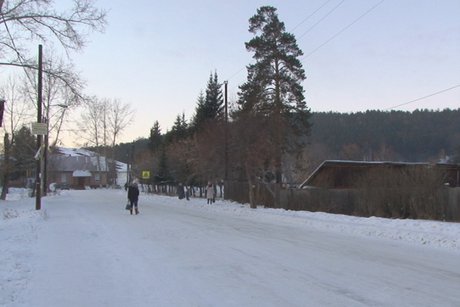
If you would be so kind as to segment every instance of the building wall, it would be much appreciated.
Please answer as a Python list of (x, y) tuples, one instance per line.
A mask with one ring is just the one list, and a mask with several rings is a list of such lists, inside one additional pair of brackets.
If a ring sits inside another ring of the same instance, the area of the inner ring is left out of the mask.
[(90, 173), (93, 175), (90, 177), (72, 177), (73, 172), (62, 172), (56, 171), (54, 172), (49, 172), (48, 179), (48, 183), (68, 184), (71, 188), (78, 189), (83, 189), (87, 187), (94, 188), (103, 187), (107, 187), (107, 173), (104, 172), (100, 174), (98, 173)]

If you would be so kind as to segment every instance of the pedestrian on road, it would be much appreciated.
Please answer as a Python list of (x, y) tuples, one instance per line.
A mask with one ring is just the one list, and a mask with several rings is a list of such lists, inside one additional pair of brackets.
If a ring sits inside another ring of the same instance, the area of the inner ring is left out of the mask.
[(189, 186), (186, 185), (185, 188), (185, 196), (187, 201), (191, 200), (189, 199), (190, 195), (190, 190)]
[(135, 214), (139, 214), (138, 207), (138, 203), (139, 191), (138, 186), (136, 182), (133, 182), (128, 188), (128, 199), (130, 203), (130, 212), (131, 216), (133, 213), (133, 209), (135, 210)]
[(213, 203), (214, 193), (214, 188), (211, 182), (208, 182), (208, 184), (206, 188), (206, 190), (207, 204), (211, 204)]
[(177, 188), (177, 194), (179, 199), (183, 199), (185, 197), (185, 193), (183, 184), (181, 183), (180, 182)]

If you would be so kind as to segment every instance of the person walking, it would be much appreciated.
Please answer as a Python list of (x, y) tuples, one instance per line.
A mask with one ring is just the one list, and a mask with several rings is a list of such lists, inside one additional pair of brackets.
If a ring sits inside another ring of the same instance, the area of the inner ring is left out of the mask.
[(183, 184), (181, 183), (179, 183), (177, 189), (177, 194), (179, 199), (183, 199), (185, 197), (185, 193)]
[(207, 204), (212, 204), (213, 202), (214, 192), (214, 188), (211, 182), (208, 182), (206, 189)]
[(128, 188), (128, 199), (130, 203), (130, 212), (131, 216), (133, 213), (133, 209), (135, 210), (135, 214), (139, 214), (138, 207), (138, 203), (139, 191), (138, 186), (136, 182), (133, 182)]

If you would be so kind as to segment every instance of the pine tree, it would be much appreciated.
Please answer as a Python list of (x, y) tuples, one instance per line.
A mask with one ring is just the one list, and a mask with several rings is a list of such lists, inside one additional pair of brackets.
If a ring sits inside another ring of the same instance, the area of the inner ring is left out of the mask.
[(223, 105), (222, 90), (221, 85), (218, 80), (217, 72), (215, 72), (214, 75), (210, 74), (209, 80), (207, 86), (205, 103), (207, 107), (208, 113), (208, 119), (221, 119), (223, 115)]
[[(305, 80), (305, 73), (299, 58), (303, 53), (297, 45), (294, 35), (286, 32), (284, 23), (279, 20), (276, 8), (269, 6), (263, 6), (258, 9), (256, 14), (249, 19), (249, 31), (256, 36), (245, 44), (248, 51), (253, 53), (254, 63), (247, 66), (248, 73), (247, 82), (240, 86), (239, 99), (238, 103), (240, 111), (246, 113), (262, 114), (270, 118), (270, 126), (265, 127), (271, 131), (269, 135), (272, 141), (274, 166), (276, 182), (281, 184), (282, 178), (282, 161), (283, 153), (295, 151), (300, 152), (304, 137), (308, 133), (309, 127), (308, 121), (309, 111), (306, 106), (303, 87), (301, 83)], [(275, 196), (275, 202), (279, 204), (279, 190)]]
[(196, 113), (193, 122), (193, 128), (198, 131), (203, 125), (205, 123), (209, 121), (223, 119), (223, 105), (222, 90), (221, 85), (218, 80), (217, 71), (213, 74), (211, 73), (208, 81), (205, 95), (201, 92), (198, 98), (197, 102)]
[(171, 134), (171, 138), (174, 139), (178, 140), (186, 138), (188, 134), (188, 124), (185, 118), (185, 114), (183, 112), (182, 115), (177, 115), (174, 123), (170, 133)]
[(158, 183), (165, 181), (169, 179), (169, 172), (167, 158), (166, 151), (165, 147), (162, 147), (161, 150), (159, 160), (158, 173), (154, 178), (154, 180)]
[(30, 129), (24, 126), (16, 132), (14, 138), (11, 148), (11, 153), (15, 160), (15, 164), (14, 168), (16, 174), (12, 175), (19, 176), (26, 176), (27, 171), (34, 169), (36, 161), (33, 158), (36, 150), (35, 145), (35, 138), (32, 134)]
[[(295, 36), (285, 31), (284, 23), (279, 20), (276, 8), (269, 6), (263, 6), (257, 10), (257, 14), (249, 19), (249, 31), (257, 36), (246, 43), (247, 50), (254, 53), (255, 63), (248, 66), (248, 80), (240, 87), (239, 100), (240, 110), (262, 113), (272, 117), (275, 128), (278, 132), (277, 146), (286, 150), (286, 146), (292, 144), (294, 139), (302, 139), (302, 136), (308, 133), (309, 127), (308, 121), (309, 111), (306, 105), (301, 83), (305, 80), (305, 72), (298, 58), (304, 54), (297, 45)], [(282, 134), (285, 139), (280, 139)]]
[(157, 151), (159, 149), (163, 142), (163, 135), (162, 137), (160, 126), (158, 121), (155, 121), (153, 126), (150, 131), (149, 143), (149, 147), (152, 152)]
[[(276, 114), (304, 112), (308, 112), (303, 93), (304, 91), (301, 83), (306, 79), (304, 70), (301, 63), (298, 58), (304, 54), (297, 45), (294, 35), (286, 32), (284, 23), (279, 20), (276, 12), (276, 8), (268, 6), (263, 6), (257, 10), (257, 14), (250, 18), (250, 22), (249, 31), (257, 36), (246, 43), (247, 50), (254, 53), (253, 57), (256, 62), (248, 66), (248, 81), (240, 87), (242, 97), (252, 91), (252, 96), (257, 92), (258, 100), (253, 107), (260, 111)], [(247, 102), (240, 99), (240, 105)]]

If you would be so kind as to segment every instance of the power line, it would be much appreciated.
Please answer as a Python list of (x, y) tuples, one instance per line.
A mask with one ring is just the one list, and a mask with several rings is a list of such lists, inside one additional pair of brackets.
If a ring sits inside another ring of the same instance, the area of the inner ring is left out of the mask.
[(321, 9), (331, 1), (333, 0), (327, 0), (318, 8), (312, 13), (304, 19), (298, 24), (291, 29), (290, 32), (292, 32), (296, 29), (302, 24), (312, 17), (314, 15)]
[(319, 24), (331, 14), (340, 6), (346, 1), (344, 0), (343, 0), (340, 2), (334, 7), (325, 15), (318, 21), (314, 24), (306, 31), (297, 38), (297, 40), (298, 40), (303, 37), (316, 27)]
[(444, 89), (436, 92), (419, 98), (403, 103), (393, 106), (389, 108), (384, 109), (384, 110), (388, 110), (396, 108), (402, 106), (418, 101), (434, 96), (451, 90), (456, 88), (460, 87), (460, 83), (456, 85), (449, 88)]
[(243, 71), (245, 67), (244, 67), (240, 69), (229, 77), (229, 78), (226, 79), (227, 81), (232, 79), (242, 71)]
[[(292, 32), (296, 29), (302, 24), (308, 20), (313, 16), (320, 10), (330, 2), (333, 0), (327, 0), (314, 11), (295, 26), (292, 28), (290, 32)], [(242, 71), (246, 68), (244, 67), (234, 73), (228, 78), (225, 80), (230, 80), (232, 79)], [(340, 2), (338, 6), (337, 6), (330, 12), (324, 17), (319, 21), (321, 21), (327, 17), (333, 11), (346, 0), (342, 0), (342, 2)], [(302, 36), (309, 32), (312, 28), (316, 26), (319, 22), (316, 24), (306, 32), (307, 33), (302, 34)]]
[[(376, 4), (366, 11), (353, 21), (331, 37), (319, 46), (303, 57), (303, 58), (307, 58), (328, 43), (352, 26), (384, 2), (386, 0), (382, 0)], [(329, 15), (342, 4), (345, 0), (343, 0), (337, 5), (318, 22), (313, 26), (315, 26)], [(311, 14), (303, 20), (306, 20), (307, 20), (323, 7), (331, 0), (328, 0), (316, 10)], [(226, 79), (229, 80), (233, 78), (237, 75), (242, 71), (243, 71), (245, 67), (243, 67)], [(294, 29), (304, 22), (305, 21), (303, 21), (297, 25)], [(310, 28), (306, 33), (302, 34), (302, 36), (310, 31)]]
[(376, 4), (369, 9), (354, 20), (349, 24), (343, 28), (327, 40), (316, 48), (304, 56), (303, 58), (307, 58), (317, 51), (325, 45), (337, 37), (364, 17), (384, 2), (386, 0), (382, 0)]

